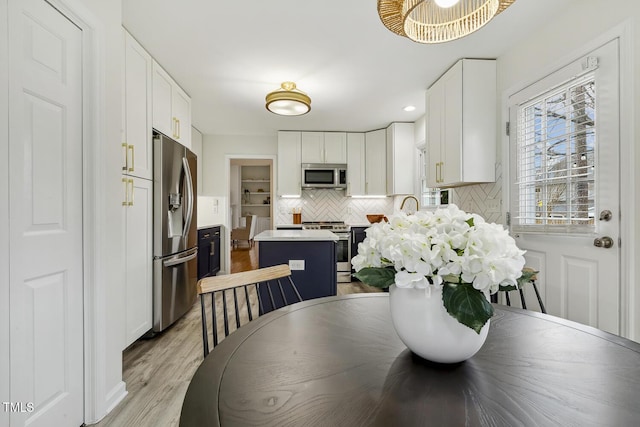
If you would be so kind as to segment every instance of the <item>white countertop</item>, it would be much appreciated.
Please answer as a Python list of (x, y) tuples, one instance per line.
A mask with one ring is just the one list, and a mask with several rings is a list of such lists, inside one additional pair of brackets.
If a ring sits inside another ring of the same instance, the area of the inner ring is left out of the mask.
[(204, 224), (200, 225), (200, 223), (197, 227), (198, 230), (215, 227), (222, 227), (222, 224)]
[(254, 241), (337, 241), (339, 236), (327, 230), (267, 230), (260, 233), (254, 237)]

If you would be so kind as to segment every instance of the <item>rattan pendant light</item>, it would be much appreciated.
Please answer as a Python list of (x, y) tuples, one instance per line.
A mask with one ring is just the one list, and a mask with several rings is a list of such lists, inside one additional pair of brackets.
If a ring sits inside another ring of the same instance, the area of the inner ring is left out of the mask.
[(299, 90), (294, 82), (283, 82), (280, 89), (270, 92), (266, 97), (266, 109), (273, 113), (280, 115), (293, 116), (302, 115), (308, 113), (310, 110), (311, 99), (307, 94)]
[(383, 23), (388, 29), (397, 34), (408, 38), (416, 42), (430, 44), (452, 41), (472, 33), (486, 24), (496, 15), (503, 11), (517, 0), (461, 0), (457, 1), (427, 0), (378, 0), (378, 13)]

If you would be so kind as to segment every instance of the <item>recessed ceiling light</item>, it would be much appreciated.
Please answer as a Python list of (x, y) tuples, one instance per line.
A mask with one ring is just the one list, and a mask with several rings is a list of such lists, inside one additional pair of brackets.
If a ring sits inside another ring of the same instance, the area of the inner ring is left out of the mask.
[(407, 106), (402, 109), (407, 112), (410, 112), (415, 110), (416, 108), (415, 106), (411, 105)]

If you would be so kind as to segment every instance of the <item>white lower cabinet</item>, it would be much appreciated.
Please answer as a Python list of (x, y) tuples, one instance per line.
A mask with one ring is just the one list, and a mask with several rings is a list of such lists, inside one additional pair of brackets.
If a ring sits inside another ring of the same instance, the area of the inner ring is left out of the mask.
[(153, 201), (152, 181), (128, 176), (122, 176), (123, 192), (123, 208), (125, 271), (126, 309), (126, 338), (125, 347), (128, 346), (152, 328), (152, 213)]

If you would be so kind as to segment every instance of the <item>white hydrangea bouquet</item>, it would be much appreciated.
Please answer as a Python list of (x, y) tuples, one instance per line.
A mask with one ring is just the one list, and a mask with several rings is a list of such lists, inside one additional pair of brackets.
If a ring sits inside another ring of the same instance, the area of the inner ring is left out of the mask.
[(501, 289), (516, 289), (519, 283), (530, 279), (531, 274), (523, 276), (524, 252), (516, 246), (515, 241), (501, 225), (486, 222), (478, 215), (465, 212), (453, 205), (430, 212), (422, 210), (410, 216), (402, 212), (392, 215), (387, 222), (376, 223), (367, 229), (365, 240), (359, 244), (358, 253), (351, 261), (356, 272), (355, 276), (364, 283), (382, 288), (395, 284), (397, 288), (425, 288), (426, 292), (433, 287), (442, 290), (443, 305), (449, 314), (463, 324), (479, 333), (483, 326), (493, 316), (493, 308), (487, 297)]

